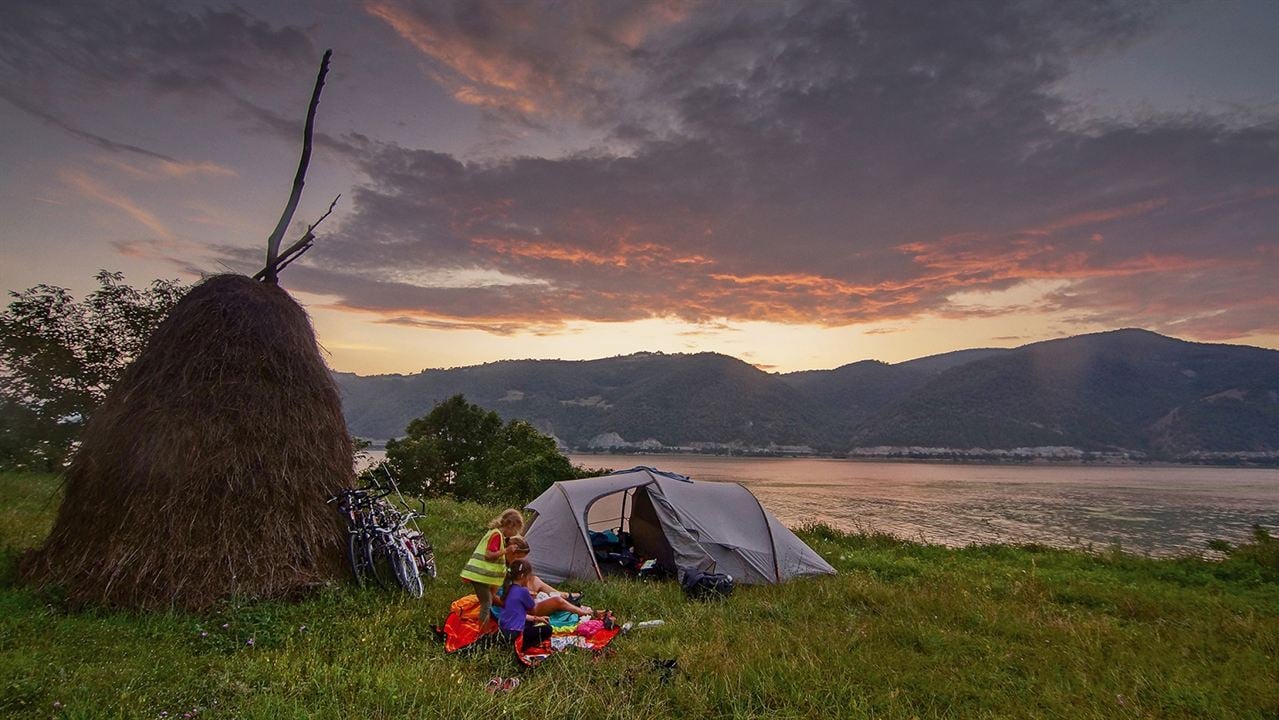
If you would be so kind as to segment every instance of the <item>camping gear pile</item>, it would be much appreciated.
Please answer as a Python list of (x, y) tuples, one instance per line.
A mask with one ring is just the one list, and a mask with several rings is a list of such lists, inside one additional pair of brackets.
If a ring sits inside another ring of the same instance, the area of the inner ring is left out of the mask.
[(571, 578), (593, 580), (618, 572), (657, 576), (676, 575), (683, 581), (692, 573), (727, 576), (716, 580), (714, 593), (723, 595), (732, 584), (769, 584), (809, 575), (834, 574), (834, 569), (763, 507), (749, 490), (737, 483), (701, 482), (649, 467), (640, 466), (602, 476), (555, 483), (526, 507), (536, 513), (524, 535), (532, 549), (530, 559), (540, 576), (555, 584)]
[(704, 573), (697, 570), (685, 573), (680, 585), (688, 598), (698, 600), (713, 600), (726, 598), (732, 594), (735, 584), (731, 575), (716, 573)]

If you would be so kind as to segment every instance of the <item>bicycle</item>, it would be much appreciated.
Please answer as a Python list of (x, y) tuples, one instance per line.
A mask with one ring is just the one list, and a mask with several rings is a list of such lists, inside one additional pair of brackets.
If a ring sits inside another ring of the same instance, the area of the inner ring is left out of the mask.
[(418, 529), (408, 527), (410, 522), (425, 515), (425, 502), (418, 499), (420, 511), (402, 511), (386, 500), (393, 490), (407, 508), (408, 503), (400, 493), (393, 477), (384, 468), (391, 485), (385, 489), (372, 478), (372, 484), (366, 487), (340, 492), (327, 500), (331, 503), (336, 502), (348, 525), (348, 557), (357, 585), (363, 585), (368, 577), (383, 588), (390, 588), (393, 582), (418, 598), (423, 594), (422, 573), (434, 580), (436, 571), (433, 547)]
[(347, 554), (356, 584), (363, 586), (367, 577), (376, 578), (373, 573), (372, 541), (373, 537), (369, 517), (371, 508), (378, 502), (390, 494), (391, 490), (374, 486), (350, 490), (344, 490), (329, 498), (326, 503), (338, 502), (338, 510), (347, 522)]
[[(422, 576), (423, 564), (428, 566), (427, 572), (433, 578), (434, 560), (429, 544), (419, 540), (421, 533), (408, 528), (408, 523), (424, 514), (424, 502), (421, 513), (410, 510), (404, 513), (389, 505), (377, 508), (373, 513), (373, 534), (371, 567), (376, 580), (385, 587), (389, 587), (392, 579), (402, 588), (415, 597), (421, 597), (424, 591)], [(423, 557), (426, 563), (419, 563), (419, 557)], [(420, 545), (424, 545), (425, 553), (419, 550)]]

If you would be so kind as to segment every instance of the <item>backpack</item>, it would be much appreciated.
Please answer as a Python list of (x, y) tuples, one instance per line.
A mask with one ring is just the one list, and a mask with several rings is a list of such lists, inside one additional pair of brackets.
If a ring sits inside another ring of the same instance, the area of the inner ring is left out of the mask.
[(732, 594), (735, 584), (731, 575), (716, 573), (706, 573), (693, 570), (685, 573), (681, 584), (687, 597), (699, 600), (714, 600), (723, 599)]

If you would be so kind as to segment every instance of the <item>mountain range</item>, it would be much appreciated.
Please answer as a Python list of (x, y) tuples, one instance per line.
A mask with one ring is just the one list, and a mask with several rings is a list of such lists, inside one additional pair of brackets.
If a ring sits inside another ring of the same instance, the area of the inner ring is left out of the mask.
[(573, 449), (645, 442), (650, 447), (797, 447), (837, 453), (868, 447), (984, 448), (992, 450), (1051, 446), (1169, 458), (1218, 453), (1274, 453), (1279, 450), (1279, 351), (1237, 345), (1193, 343), (1134, 328), (1034, 343), (1011, 349), (982, 348), (958, 351), (892, 364), (869, 360), (831, 369), (771, 374), (727, 355), (642, 353), (587, 361), (513, 360), (406, 375), (361, 376), (335, 372), (351, 433), (378, 441), (402, 435), (408, 421), (429, 411), (435, 403), (457, 393), (508, 418), (525, 419)]

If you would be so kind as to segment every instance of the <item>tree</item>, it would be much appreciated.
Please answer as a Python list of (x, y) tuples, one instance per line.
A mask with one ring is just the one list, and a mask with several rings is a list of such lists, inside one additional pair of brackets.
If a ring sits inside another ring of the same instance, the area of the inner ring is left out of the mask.
[(43, 284), (9, 295), (13, 298), (0, 318), (0, 438), (0, 465), (57, 468), (62, 466), (82, 425), (100, 404), (125, 367), (141, 352), (151, 334), (189, 287), (174, 281), (155, 280), (148, 288), (136, 289), (124, 283), (123, 273), (101, 271), (95, 276), (100, 287), (78, 303), (67, 289)]
[(540, 433), (527, 422), (513, 420), (505, 424), (496, 413), (467, 402), (460, 393), (440, 403), (429, 413), (408, 423), (406, 438), (388, 441), (386, 450), (388, 463), (408, 490), (426, 495), (448, 495), (465, 500), (522, 504), (535, 497), (556, 481), (582, 476), (558, 449), (552, 439)]

